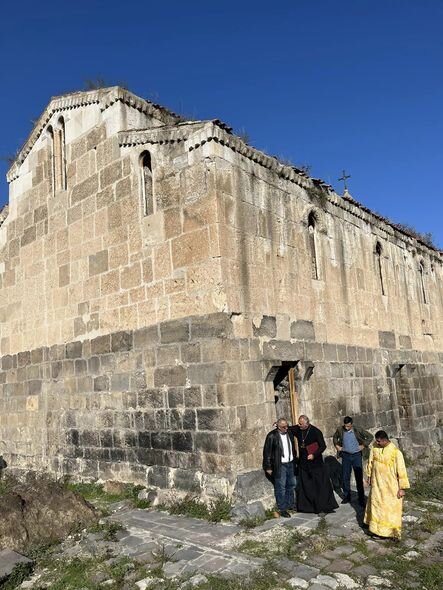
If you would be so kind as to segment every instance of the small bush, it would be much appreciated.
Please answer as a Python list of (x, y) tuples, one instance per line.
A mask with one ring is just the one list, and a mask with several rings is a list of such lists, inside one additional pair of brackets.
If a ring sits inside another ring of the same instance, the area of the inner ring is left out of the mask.
[(426, 473), (421, 474), (414, 483), (411, 488), (407, 493), (407, 496), (413, 498), (420, 500), (434, 500), (443, 501), (443, 470), (441, 465), (435, 465), (429, 469)]
[(223, 520), (230, 520), (230, 515), (232, 508), (232, 504), (231, 500), (224, 496), (220, 496), (214, 500), (208, 505), (196, 496), (188, 495), (181, 500), (176, 501), (167, 508), (171, 514), (179, 514), (210, 521), (211, 522), (219, 522)]
[(23, 581), (30, 577), (33, 572), (34, 567), (33, 563), (27, 562), (29, 563), (20, 563), (15, 566), (11, 574), (7, 579), (0, 583), (0, 590), (12, 590), (20, 586)]
[(231, 519), (232, 501), (225, 496), (218, 496), (215, 500), (211, 501), (209, 512), (209, 520), (212, 522), (219, 522), (223, 520), (227, 521)]

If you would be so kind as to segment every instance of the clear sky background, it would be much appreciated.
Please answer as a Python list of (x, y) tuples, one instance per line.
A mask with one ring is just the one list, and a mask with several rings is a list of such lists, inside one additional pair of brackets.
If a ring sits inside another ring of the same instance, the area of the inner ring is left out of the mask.
[[(0, 14), (0, 156), (11, 156), (22, 145), (51, 96), (85, 88), (86, 79), (102, 78), (112, 85), (120, 81), (137, 94), (197, 119), (219, 118), (250, 137), (248, 142), (272, 155), (310, 166), (311, 174), (333, 185), (340, 194), (343, 188), (338, 180), (343, 168), (350, 174), (349, 191), (358, 201), (398, 223), (410, 224), (422, 233), (431, 232), (437, 245), (443, 249), (443, 0), (225, 0), (213, 3), (207, 0), (119, 1), (78, 0), (73, 2), (23, 0), (3, 3)], [(0, 204), (7, 203), (6, 162), (0, 161)]]

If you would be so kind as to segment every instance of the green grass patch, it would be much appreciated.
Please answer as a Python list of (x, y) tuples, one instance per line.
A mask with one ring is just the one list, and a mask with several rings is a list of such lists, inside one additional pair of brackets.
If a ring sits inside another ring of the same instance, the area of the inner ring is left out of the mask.
[(103, 523), (98, 523), (87, 530), (91, 533), (101, 533), (104, 540), (113, 542), (117, 542), (117, 533), (125, 528), (118, 522), (107, 521)]
[(135, 508), (146, 508), (150, 507), (150, 501), (143, 499), (139, 499), (138, 495), (141, 490), (145, 489), (143, 486), (130, 483), (124, 484), (122, 493), (118, 494), (110, 494), (105, 491), (103, 484), (95, 482), (90, 483), (82, 482), (77, 483), (71, 482), (66, 482), (65, 487), (70, 490), (78, 493), (91, 503), (105, 509), (107, 505), (124, 500), (129, 500)]
[(411, 489), (407, 491), (407, 495), (408, 499), (425, 500), (432, 500), (443, 501), (443, 465), (435, 465), (428, 470), (427, 472), (419, 474)]
[(32, 575), (34, 567), (33, 563), (18, 563), (14, 568), (10, 576), (4, 581), (0, 583), (0, 590), (13, 590), (19, 587), (23, 581), (24, 581)]
[(442, 523), (440, 520), (435, 517), (433, 513), (425, 513), (423, 516), (419, 525), (421, 529), (432, 534), (441, 529)]
[(412, 560), (408, 560), (403, 557), (408, 550), (400, 543), (394, 541), (390, 544), (383, 544), (391, 550), (390, 554), (382, 556), (378, 555), (373, 556), (369, 556), (367, 563), (373, 565), (379, 572), (384, 570), (392, 572), (389, 578), (392, 583), (392, 587), (401, 590), (409, 588), (408, 581), (416, 581), (410, 579), (408, 572), (413, 571), (417, 574), (416, 580), (420, 580), (420, 589), (427, 590), (440, 590), (443, 577), (443, 562), (427, 563), (423, 563), (423, 555)]
[(216, 522), (227, 521), (231, 519), (232, 501), (228, 498), (221, 495), (207, 504), (196, 496), (186, 495), (183, 499), (177, 500), (165, 508), (170, 514), (179, 515), (185, 515), (195, 518), (207, 520), (210, 522)]
[(92, 573), (97, 572), (98, 560), (93, 558), (82, 559), (78, 558), (74, 558), (69, 560), (64, 559), (54, 563), (54, 568), (44, 579), (44, 587), (48, 587), (52, 590), (77, 590), (80, 588), (87, 590), (96, 590), (98, 584), (91, 580)]
[(326, 535), (329, 529), (329, 526), (324, 516), (321, 516), (319, 520), (318, 524), (316, 528), (316, 533)]
[(274, 515), (276, 508), (272, 509), (267, 509), (265, 512), (265, 516), (261, 517), (252, 517), (243, 519), (239, 521), (239, 525), (249, 530), (257, 527), (263, 524), (268, 520), (275, 518)]
[(253, 573), (249, 576), (228, 580), (218, 577), (212, 576), (208, 576), (208, 581), (197, 588), (201, 590), (286, 590), (290, 588), (282, 579), (281, 572), (277, 572), (271, 564)]

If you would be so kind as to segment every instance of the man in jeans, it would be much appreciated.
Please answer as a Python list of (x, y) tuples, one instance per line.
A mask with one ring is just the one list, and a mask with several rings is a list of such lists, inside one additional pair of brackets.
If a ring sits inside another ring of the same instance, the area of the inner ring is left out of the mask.
[(286, 419), (280, 418), (276, 424), (277, 428), (268, 433), (265, 442), (263, 450), (263, 468), (273, 483), (276, 502), (280, 516), (287, 518), (291, 516), (289, 512), (295, 506), (295, 497), (294, 493), (296, 485), (296, 459), (297, 457), (294, 442), (294, 434), (288, 431), (288, 423)]
[(353, 469), (357, 488), (359, 504), (365, 507), (365, 498), (363, 480), (363, 473), (362, 454), (366, 459), (369, 454), (368, 446), (373, 439), (373, 435), (359, 427), (353, 425), (352, 417), (346, 416), (343, 421), (343, 425), (338, 427), (333, 437), (333, 442), (342, 459), (342, 469), (343, 489), (344, 497), (341, 504), (349, 503), (351, 500), (350, 477)]

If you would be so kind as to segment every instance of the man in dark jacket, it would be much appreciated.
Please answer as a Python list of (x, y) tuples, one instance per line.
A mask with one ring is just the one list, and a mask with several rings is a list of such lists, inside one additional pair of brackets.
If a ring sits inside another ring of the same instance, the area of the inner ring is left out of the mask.
[(343, 421), (343, 425), (338, 427), (333, 437), (333, 442), (342, 460), (343, 497), (342, 504), (349, 503), (351, 500), (350, 477), (353, 469), (358, 493), (359, 505), (365, 506), (365, 498), (363, 480), (363, 473), (362, 454), (366, 459), (369, 453), (368, 447), (373, 439), (373, 435), (358, 426), (354, 425), (351, 417), (346, 416)]
[(294, 492), (296, 484), (296, 461), (297, 457), (294, 442), (294, 435), (290, 430), (288, 433), (288, 423), (286, 419), (280, 418), (276, 424), (277, 428), (268, 433), (265, 442), (263, 450), (263, 468), (273, 483), (276, 502), (280, 516), (287, 518), (291, 516), (288, 510), (293, 509), (295, 502)]

